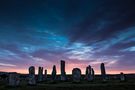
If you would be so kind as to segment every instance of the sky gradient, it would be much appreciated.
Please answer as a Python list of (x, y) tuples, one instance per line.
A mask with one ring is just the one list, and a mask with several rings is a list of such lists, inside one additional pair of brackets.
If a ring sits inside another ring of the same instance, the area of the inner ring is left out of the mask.
[(14, 71), (22, 73), (28, 73), (28, 67), (32, 65), (36, 67), (41, 66), (48, 70), (49, 73), (51, 73), (52, 67), (55, 64), (59, 74), (60, 60), (66, 60), (66, 72), (71, 73), (73, 67), (80, 67), (84, 74), (86, 66), (90, 65), (94, 68), (96, 73), (100, 73), (100, 63), (104, 62), (106, 67), (107, 73), (120, 73), (121, 71), (125, 73), (135, 73), (135, 9), (134, 0), (1, 0), (0, 3), (0, 71), (5, 71), (10, 72)]

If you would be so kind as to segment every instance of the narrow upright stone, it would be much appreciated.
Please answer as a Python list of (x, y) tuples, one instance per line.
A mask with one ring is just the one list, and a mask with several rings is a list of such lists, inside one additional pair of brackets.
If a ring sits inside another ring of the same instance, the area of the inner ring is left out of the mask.
[(105, 68), (104, 63), (101, 63), (101, 73), (103, 81), (106, 81), (107, 79)]
[(86, 69), (85, 73), (86, 77), (87, 77), (89, 70), (87, 66)]
[(93, 67), (92, 69), (92, 79), (93, 81), (95, 77), (95, 73)]
[(57, 70), (56, 72), (56, 66), (54, 64), (52, 72), (52, 80), (55, 81), (56, 79)]
[(38, 82), (44, 81), (43, 80), (43, 67), (39, 67), (38, 72)]
[(61, 80), (64, 81), (66, 80), (66, 76), (65, 67), (65, 61), (61, 60), (61, 68), (60, 66), (61, 70)]
[(29, 68), (29, 72), (28, 83), (30, 85), (36, 85), (35, 72), (35, 67), (34, 66), (30, 66)]
[(45, 68), (44, 75), (44, 80), (47, 80), (47, 70)]
[(8, 85), (13, 87), (18, 86), (19, 86), (20, 82), (20, 79), (18, 74), (16, 73), (9, 73), (9, 81)]
[(72, 76), (73, 82), (77, 82), (76, 83), (80, 82), (81, 78), (81, 70), (78, 68), (74, 68), (72, 71)]

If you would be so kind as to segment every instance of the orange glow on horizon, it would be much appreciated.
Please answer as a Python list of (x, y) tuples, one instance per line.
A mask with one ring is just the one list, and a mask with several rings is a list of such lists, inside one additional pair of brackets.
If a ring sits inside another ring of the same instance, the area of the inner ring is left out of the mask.
[[(135, 73), (135, 70), (106, 70), (106, 73), (109, 74), (120, 74), (118, 73), (122, 72), (126, 74)], [(11, 69), (6, 69), (0, 70), (2, 72), (15, 72), (23, 74), (28, 74), (28, 69), (13, 69), (9, 68)], [(66, 67), (66, 74), (72, 74), (73, 65), (72, 67), (68, 67), (68, 70)], [(85, 68), (79, 67), (77, 67), (81, 69), (83, 75), (84, 73), (85, 75)], [(95, 74), (100, 74), (100, 70), (99, 69), (95, 69)], [(52, 70), (53, 69), (47, 69), (47, 73), (50, 74), (51, 74)], [(60, 74), (60, 69), (56, 67), (57, 69), (57, 74)], [(34, 68), (37, 69), (35, 71), (37, 75), (38, 72), (38, 68)], [(70, 65), (69, 64), (69, 66), (70, 66)], [(43, 73), (44, 73), (44, 72), (43, 71)]]
[[(75, 68), (80, 68), (82, 72), (82, 74), (86, 74), (85, 73), (86, 68), (90, 63), (95, 72), (95, 74), (100, 74), (101, 70), (100, 72), (100, 62), (97, 63), (97, 62), (84, 63), (80, 61), (75, 62), (77, 61), (72, 62), (68, 61), (69, 62), (66, 62), (65, 68), (66, 74), (72, 74), (72, 69)], [(4, 67), (0, 66), (0, 71), (7, 72), (16, 72), (24, 74), (28, 74), (28, 72), (29, 74), (28, 69), (30, 65), (24, 65), (26, 66), (18, 67)], [(131, 73), (135, 73), (135, 70), (123, 70), (113, 69), (113, 66), (111, 69), (109, 64), (109, 66), (107, 65), (105, 65), (106, 69), (106, 73), (109, 74), (120, 74), (118, 73), (122, 72), (126, 74)], [(56, 65), (57, 73), (58, 74), (60, 74), (60, 61), (57, 62), (52, 64), (53, 63), (47, 63), (46, 61), (46, 65), (49, 65), (42, 68), (44, 68), (44, 70), (47, 69), (47, 73), (50, 74), (51, 74), (53, 65), (54, 64)], [(38, 72), (38, 65), (35, 65), (35, 71), (37, 75)], [(41, 65), (42, 66), (45, 66), (43, 65), (45, 64)]]

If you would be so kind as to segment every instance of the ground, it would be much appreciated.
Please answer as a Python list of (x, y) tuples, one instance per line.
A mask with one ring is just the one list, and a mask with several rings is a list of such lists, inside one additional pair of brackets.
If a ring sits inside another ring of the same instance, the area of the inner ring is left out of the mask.
[(0, 90), (135, 90), (135, 79), (134, 77), (132, 78), (126, 78), (128, 79), (124, 82), (120, 82), (120, 80), (118, 79), (111, 79), (106, 82), (102, 82), (102, 80), (97, 78), (92, 82), (88, 82), (85, 80), (83, 80), (79, 83), (73, 83), (71, 80), (66, 82), (56, 81), (55, 83), (49, 82), (51, 81), (46, 81), (39, 83), (35, 86), (31, 86), (27, 85), (27, 81), (25, 80), (21, 80), (21, 85), (17, 87), (11, 87), (7, 86), (7, 82), (6, 81), (0, 82)]
[(74, 83), (70, 81), (66, 82), (60, 82), (58, 81), (54, 83), (50, 82), (51, 81), (39, 83), (35, 86), (28, 86), (26, 82), (21, 82), (21, 86), (17, 87), (9, 87), (6, 85), (1, 83), (0, 86), (0, 90), (135, 90), (135, 80), (133, 79), (129, 80), (128, 80), (124, 82), (120, 82), (119, 80), (110, 80), (106, 82), (98, 81), (91, 82), (83, 81), (79, 82), (81, 83)]

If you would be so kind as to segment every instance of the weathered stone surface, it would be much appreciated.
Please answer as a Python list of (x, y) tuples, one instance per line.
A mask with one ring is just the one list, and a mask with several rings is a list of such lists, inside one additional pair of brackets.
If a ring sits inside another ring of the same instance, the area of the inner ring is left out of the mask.
[(121, 72), (120, 75), (120, 81), (125, 81), (126, 80), (125, 76), (123, 72)]
[(93, 68), (92, 69), (92, 80), (94, 80), (95, 76), (95, 72)]
[(44, 80), (47, 80), (47, 70), (45, 68), (44, 75)]
[(81, 70), (78, 68), (74, 68), (72, 71), (72, 76), (73, 82), (80, 82), (81, 78)]
[(61, 68), (60, 66), (61, 70), (61, 81), (65, 81), (66, 80), (66, 76), (65, 67), (65, 61), (61, 60)]
[(56, 72), (56, 66), (54, 64), (52, 72), (52, 80), (55, 81), (56, 79), (57, 70)]
[(90, 65), (87, 67), (86, 68), (86, 75), (85, 79), (89, 81), (92, 81), (93, 80), (92, 73), (92, 69)]
[(43, 67), (39, 67), (38, 72), (38, 82), (44, 81), (43, 80)]
[(36, 85), (35, 72), (35, 67), (34, 66), (30, 66), (29, 68), (29, 72), (28, 83), (30, 85)]
[(20, 79), (19, 74), (15, 73), (9, 73), (9, 84), (7, 85), (15, 87), (13, 86), (19, 86), (20, 82)]
[(103, 81), (106, 81), (107, 79), (107, 77), (105, 69), (104, 63), (101, 63), (101, 67), (100, 67), (101, 69), (101, 73)]

